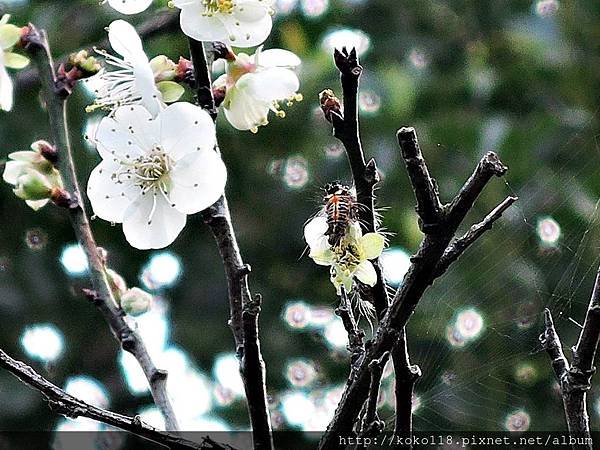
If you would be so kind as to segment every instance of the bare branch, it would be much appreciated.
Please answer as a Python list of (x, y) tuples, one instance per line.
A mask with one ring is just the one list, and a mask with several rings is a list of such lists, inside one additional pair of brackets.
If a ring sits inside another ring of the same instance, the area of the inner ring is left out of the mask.
[(560, 387), (569, 433), (573, 436), (579, 438), (576, 443), (572, 445), (573, 449), (592, 449), (592, 441), (589, 424), (589, 418), (587, 410), (587, 393), (591, 388), (591, 381), (595, 371), (594, 362), (600, 338), (600, 269), (599, 267), (586, 316), (585, 321), (576, 346), (573, 349), (573, 361), (570, 366), (563, 352), (560, 340), (553, 323), (551, 313), (547, 308), (544, 312), (545, 316), (545, 331), (540, 337), (540, 341), (549, 355), (555, 375)]
[(172, 449), (227, 449), (232, 450), (231, 446), (219, 444), (206, 437), (199, 443), (188, 440), (168, 432), (163, 432), (152, 427), (140, 420), (139, 416), (131, 417), (123, 415), (93, 406), (69, 394), (40, 375), (30, 366), (14, 359), (0, 349), (0, 366), (10, 372), (25, 384), (38, 391), (47, 399), (52, 410), (68, 418), (86, 417), (129, 432), (148, 440)]
[(369, 363), (370, 375), (371, 375), (368, 402), (367, 400), (366, 410), (362, 425), (361, 433), (361, 437), (375, 436), (382, 432), (385, 426), (385, 422), (380, 419), (377, 413), (377, 409), (381, 380), (385, 366), (389, 358), (389, 352), (385, 352), (379, 359), (374, 360)]
[(456, 260), (482, 235), (487, 231), (491, 229), (493, 225), (512, 204), (518, 200), (518, 197), (509, 196), (493, 210), (480, 222), (472, 226), (467, 233), (451, 242), (440, 259), (436, 269), (436, 276), (443, 274), (452, 263)]
[(544, 333), (539, 338), (544, 349), (550, 357), (552, 364), (552, 366), (556, 379), (560, 385), (567, 372), (569, 369), (569, 364), (562, 349), (562, 344), (555, 328), (550, 310), (546, 308), (544, 311), (545, 327)]
[[(445, 215), (443, 225), (434, 233), (426, 234), (416, 255), (411, 258), (412, 263), (400, 287), (396, 293), (369, 347), (353, 381), (348, 383), (334, 416), (319, 444), (320, 449), (330, 449), (341, 448), (337, 436), (351, 435), (354, 422), (363, 404), (368, 396), (369, 378), (368, 362), (379, 358), (386, 352), (391, 351), (400, 344), (399, 336), (426, 290), (436, 279), (436, 266), (453, 237), (460, 223), (472, 206), (475, 200), (493, 175), (502, 176), (507, 169), (492, 152), (482, 158), (473, 174), (448, 208), (449, 212)], [(425, 194), (418, 194), (418, 198), (425, 198)]]
[(414, 385), (421, 376), (421, 371), (419, 366), (411, 364), (408, 351), (405, 328), (403, 328), (398, 345), (392, 351), (395, 376), (395, 397), (396, 411), (394, 435), (403, 438), (405, 442), (412, 442), (407, 439), (412, 438), (412, 403), (414, 391)]
[(397, 135), (398, 141), (406, 167), (415, 195), (417, 202), (416, 211), (419, 216), (421, 228), (424, 233), (433, 233), (440, 227), (442, 208), (436, 182), (431, 176), (421, 152), (418, 142), (416, 132), (413, 127), (403, 127), (398, 130)]
[[(203, 219), (212, 231), (220, 252), (227, 279), (230, 308), (230, 322), (233, 332), (238, 356), (240, 360), (240, 370), (244, 383), (248, 408), (253, 434), (254, 448), (258, 450), (269, 450), (273, 448), (272, 432), (266, 392), (266, 373), (264, 361), (261, 354), (258, 332), (258, 317), (260, 309), (260, 299), (253, 300), (248, 285), (248, 276), (251, 267), (243, 262), (233, 226), (226, 196), (225, 195), (202, 213)], [(200, 105), (204, 108), (216, 119), (216, 112), (210, 74), (210, 63), (207, 59), (203, 44), (189, 38), (190, 50), (194, 64), (197, 98)]]
[(78, 182), (70, 144), (66, 110), (68, 92), (58, 88), (51, 54), (45, 32), (39, 31), (31, 24), (26, 46), (40, 74), (45, 97), (53, 140), (58, 152), (57, 167), (72, 201), (68, 209), (69, 214), (76, 237), (86, 255), (89, 264), (94, 302), (124, 350), (132, 354), (138, 362), (148, 380), (154, 401), (164, 417), (167, 429), (178, 430), (178, 424), (166, 390), (167, 372), (156, 368), (149, 355), (141, 339), (125, 320), (125, 314), (116, 303), (106, 273), (105, 263), (96, 244), (87, 215), (83, 207), (82, 197)]
[(348, 349), (351, 355), (351, 372), (350, 377), (352, 378), (354, 372), (360, 363), (364, 354), (364, 332), (358, 327), (352, 311), (352, 308), (350, 302), (344, 289), (342, 288), (340, 299), (340, 305), (336, 308), (335, 312), (341, 319), (348, 336)]

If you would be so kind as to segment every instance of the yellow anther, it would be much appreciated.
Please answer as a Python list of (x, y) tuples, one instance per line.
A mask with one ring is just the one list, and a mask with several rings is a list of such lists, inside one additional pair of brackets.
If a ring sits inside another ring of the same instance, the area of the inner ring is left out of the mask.
[(258, 133), (258, 127), (254, 126), (255, 127), (250, 128), (250, 131), (254, 134)]

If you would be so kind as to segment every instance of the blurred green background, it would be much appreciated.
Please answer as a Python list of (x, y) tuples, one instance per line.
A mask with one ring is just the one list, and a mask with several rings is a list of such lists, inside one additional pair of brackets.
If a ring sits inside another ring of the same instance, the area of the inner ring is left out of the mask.
[[(289, 108), (286, 119), (274, 119), (256, 135), (234, 130), (220, 117), (218, 136), (229, 173), (227, 192), (244, 259), (252, 265), (251, 288), (265, 297), (260, 329), (274, 424), (279, 429), (324, 430), (349, 370), (343, 328), (332, 312), (337, 302), (327, 271), (303, 255), (302, 225), (318, 209), (321, 185), (333, 180), (351, 181), (346, 157), (318, 110), (317, 94), (326, 87), (341, 93), (331, 55), (333, 46), (357, 46), (364, 66), (360, 102), (364, 146), (368, 157), (375, 157), (384, 177), (377, 197), (391, 245), (383, 260), (390, 283), (400, 283), (409, 256), (420, 243), (412, 193), (394, 137), (399, 126), (415, 126), (430, 168), (448, 202), (487, 150), (495, 150), (510, 169), (505, 178), (492, 181), (467, 219), (476, 222), (507, 195), (518, 194), (520, 202), (426, 293), (408, 327), (411, 358), (423, 370), (414, 401), (416, 430), (564, 430), (561, 404), (548, 360), (538, 344), (543, 307), (552, 309), (566, 349), (576, 342), (599, 259), (598, 201), (600, 60), (600, 3), (593, 1), (278, 0), (273, 32), (265, 47), (284, 47), (297, 53), (304, 60), (299, 73), (304, 101)], [(147, 421), (161, 424), (143, 382), (128, 358), (123, 359), (101, 316), (79, 292), (88, 284), (68, 220), (60, 209), (49, 206), (35, 214), (4, 185), (0, 189), (0, 348), (32, 364), (53, 382), (97, 404), (128, 414), (143, 412)], [(146, 287), (158, 296), (153, 310), (136, 320), (159, 365), (171, 371), (170, 390), (184, 427), (190, 430), (247, 429), (248, 422), (236, 372), (223, 271), (211, 234), (196, 214), (173, 245), (161, 252), (138, 251), (128, 246), (119, 227), (97, 219), (92, 224), (98, 243), (109, 251), (109, 264), (131, 284)], [(47, 29), (55, 56), (105, 39), (104, 27), (120, 15), (95, 0), (31, 1), (0, 2), (0, 11), (13, 13), (13, 24), (33, 23)], [(57, 418), (37, 394), (0, 371), (0, 430), (96, 429), (92, 423)], [(50, 138), (36, 84), (17, 84), (15, 110), (0, 114), (0, 160), (40, 138)], [(93, 99), (81, 88), (70, 99), (71, 132), (82, 185), (100, 157), (83, 139), (100, 117), (83, 111)], [(144, 41), (149, 57), (163, 53), (174, 59), (187, 55), (187, 40), (175, 29)], [(381, 413), (387, 420), (393, 418), (393, 376), (385, 377)], [(594, 388), (589, 398), (592, 427), (600, 423), (600, 391)], [(146, 12), (126, 19), (138, 25), (149, 19), (165, 4), (157, 2)]]

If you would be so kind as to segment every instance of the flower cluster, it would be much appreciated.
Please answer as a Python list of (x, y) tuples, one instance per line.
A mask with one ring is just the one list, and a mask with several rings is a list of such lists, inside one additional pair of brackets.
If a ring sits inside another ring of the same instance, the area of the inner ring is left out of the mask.
[(3, 174), (3, 181), (14, 186), (13, 192), (16, 196), (24, 200), (32, 209), (37, 210), (47, 204), (50, 199), (55, 199), (63, 195), (62, 190), (63, 184), (59, 173), (49, 159), (54, 150), (50, 144), (44, 141), (36, 141), (31, 146), (31, 150), (14, 152), (8, 155), (10, 159), (6, 164)]
[(310, 249), (309, 255), (317, 264), (331, 267), (331, 280), (339, 295), (343, 287), (346, 293), (352, 291), (355, 279), (369, 286), (374, 286), (377, 281), (377, 274), (371, 260), (378, 258), (381, 254), (385, 245), (385, 239), (381, 234), (374, 232), (363, 235), (359, 223), (354, 221), (348, 224), (346, 231), (338, 243), (332, 245), (327, 234), (329, 227), (326, 216), (318, 215), (307, 223), (304, 229), (305, 239)]
[(10, 15), (5, 15), (0, 18), (0, 110), (9, 111), (13, 108), (13, 84), (6, 69), (8, 68), (15, 69), (22, 69), (30, 63), (28, 58), (12, 51), (15, 46), (21, 39), (21, 28), (9, 23)]
[(285, 117), (285, 112), (280, 109), (279, 101), (286, 101), (289, 106), (295, 101), (302, 101), (302, 96), (298, 93), (299, 81), (297, 76), (292, 69), (300, 65), (301, 61), (294, 53), (280, 49), (262, 50), (262, 46), (256, 50), (254, 55), (250, 56), (244, 53), (232, 55), (227, 65), (226, 73), (216, 79), (213, 85), (213, 89), (224, 94), (223, 105), (226, 117), (232, 126), (240, 130), (250, 130), (257, 133), (259, 126), (268, 125), (268, 112), (273, 112), (279, 117)]

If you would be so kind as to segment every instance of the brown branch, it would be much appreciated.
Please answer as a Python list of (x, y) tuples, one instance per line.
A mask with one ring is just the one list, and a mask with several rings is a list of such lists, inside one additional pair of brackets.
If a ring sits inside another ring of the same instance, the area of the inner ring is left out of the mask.
[(573, 350), (573, 360), (570, 366), (562, 350), (562, 345), (548, 309), (544, 310), (545, 320), (545, 330), (539, 339), (550, 358), (555, 376), (559, 384), (568, 428), (570, 435), (579, 438), (576, 443), (572, 445), (573, 449), (584, 449), (589, 450), (593, 449), (587, 409), (587, 393), (591, 388), (591, 381), (595, 371), (594, 362), (600, 338), (600, 269), (599, 267), (584, 324), (577, 343)]
[[(269, 450), (273, 448), (272, 431), (266, 393), (266, 373), (264, 361), (261, 354), (258, 332), (258, 317), (260, 309), (260, 300), (253, 300), (248, 285), (248, 276), (251, 267), (243, 262), (233, 226), (226, 196), (225, 195), (213, 205), (202, 212), (203, 219), (214, 235), (222, 260), (226, 275), (230, 308), (230, 324), (234, 336), (237, 354), (240, 359), (240, 371), (244, 384), (253, 436), (254, 448), (258, 450)], [(210, 75), (210, 61), (207, 59), (203, 44), (190, 38), (189, 43), (195, 74), (197, 102), (216, 119), (216, 112)]]
[(67, 120), (66, 105), (69, 91), (59, 88), (49, 47), (45, 32), (39, 31), (31, 24), (26, 46), (39, 71), (46, 102), (52, 135), (58, 154), (57, 167), (64, 182), (64, 186), (72, 201), (68, 210), (74, 232), (79, 243), (85, 252), (89, 265), (92, 288), (89, 292), (94, 301), (114, 335), (124, 349), (135, 357), (147, 378), (154, 401), (163, 415), (168, 430), (178, 430), (178, 425), (166, 390), (167, 372), (156, 368), (149, 355), (142, 340), (125, 320), (125, 314), (116, 304), (106, 273), (105, 262), (95, 241), (83, 203), (71, 150)]
[(129, 432), (133, 434), (171, 449), (215, 449), (232, 450), (231, 446), (219, 444), (206, 437), (199, 443), (188, 440), (171, 433), (158, 430), (141, 421), (139, 416), (130, 417), (96, 407), (85, 402), (69, 394), (40, 375), (30, 366), (14, 359), (0, 349), (0, 366), (10, 372), (25, 384), (38, 391), (46, 398), (52, 410), (63, 416), (73, 419), (80, 417), (86, 417)]
[(364, 332), (358, 327), (352, 311), (352, 307), (344, 289), (342, 288), (340, 299), (340, 305), (336, 308), (335, 312), (341, 319), (348, 336), (348, 346), (347, 348), (351, 355), (351, 371), (350, 378), (353, 378), (353, 374), (363, 358), (365, 350), (364, 345)]
[[(398, 333), (401, 333), (425, 291), (436, 279), (436, 268), (444, 252), (453, 238), (460, 224), (485, 186), (493, 176), (503, 176), (507, 169), (495, 154), (490, 152), (484, 156), (471, 176), (449, 206), (444, 207), (444, 213), (439, 226), (428, 230), (416, 255), (411, 258), (412, 263), (377, 330), (376, 334), (366, 353), (353, 381), (346, 386), (344, 393), (333, 418), (321, 440), (319, 448), (328, 450), (342, 447), (337, 436), (351, 436), (354, 423), (368, 395), (369, 387), (369, 362), (379, 358), (386, 352), (391, 351), (399, 345)], [(417, 198), (422, 200), (428, 196), (420, 192), (423, 186), (433, 186), (425, 178), (429, 172), (421, 169), (420, 174), (414, 171), (411, 180)], [(413, 161), (407, 161), (407, 168), (414, 167)], [(410, 152), (403, 152), (410, 156)]]
[[(407, 345), (405, 328), (403, 328), (399, 343), (393, 350), (393, 360), (395, 376), (395, 387), (394, 391), (395, 395), (396, 411), (394, 435), (403, 438), (403, 442), (412, 442), (412, 436), (413, 432), (412, 423), (412, 407), (414, 391), (414, 387), (417, 381), (421, 376), (421, 371), (418, 365), (411, 365)], [(400, 448), (411, 448), (411, 445)]]
[(493, 225), (512, 204), (518, 200), (518, 197), (509, 196), (493, 210), (480, 222), (472, 226), (463, 236), (452, 241), (440, 259), (436, 269), (436, 276), (438, 277), (444, 273), (451, 264), (455, 261), (482, 235), (487, 231), (491, 229)]
[(385, 366), (389, 358), (389, 352), (385, 352), (379, 359), (374, 360), (369, 363), (370, 375), (370, 383), (368, 400), (366, 406), (366, 411), (362, 422), (361, 437), (369, 437), (376, 436), (384, 430), (385, 422), (380, 419), (377, 412), (381, 380)]
[[(155, 13), (147, 20), (136, 27), (138, 33), (142, 39), (150, 38), (158, 34), (178, 29), (179, 19), (179, 15), (170, 10), (163, 10)], [(37, 68), (34, 65), (24, 70), (18, 72), (15, 82), (17, 89), (24, 91), (34, 88), (39, 81), (39, 76)], [(75, 50), (57, 59), (57, 63), (65, 63), (69, 60), (69, 55), (85, 49), (89, 50), (95, 47), (101, 48), (105, 48), (110, 45), (108, 39), (106, 38)]]

